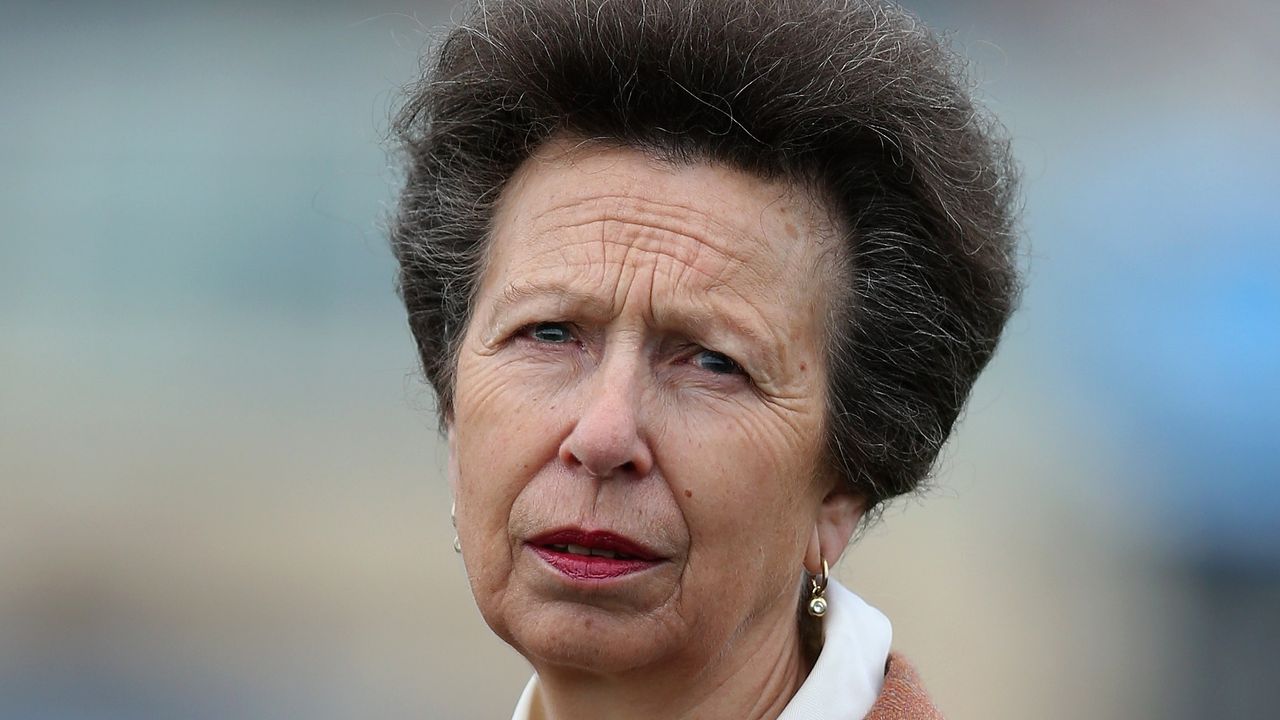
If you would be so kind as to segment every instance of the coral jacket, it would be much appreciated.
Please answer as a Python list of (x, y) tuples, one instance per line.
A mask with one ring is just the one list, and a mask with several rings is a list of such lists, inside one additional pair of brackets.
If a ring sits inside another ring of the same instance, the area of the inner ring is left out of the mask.
[(918, 673), (906, 660), (896, 653), (890, 653), (886, 666), (885, 680), (880, 693), (865, 720), (943, 720), (943, 717), (928, 697)]

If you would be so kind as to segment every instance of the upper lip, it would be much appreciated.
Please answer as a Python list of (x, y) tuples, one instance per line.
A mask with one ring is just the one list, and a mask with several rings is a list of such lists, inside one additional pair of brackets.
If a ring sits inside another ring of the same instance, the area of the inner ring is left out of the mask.
[(608, 550), (642, 560), (654, 561), (663, 559), (660, 554), (627, 537), (606, 530), (586, 530), (578, 528), (561, 528), (541, 534), (528, 540), (529, 544), (541, 546), (556, 545), (577, 545), (592, 549)]

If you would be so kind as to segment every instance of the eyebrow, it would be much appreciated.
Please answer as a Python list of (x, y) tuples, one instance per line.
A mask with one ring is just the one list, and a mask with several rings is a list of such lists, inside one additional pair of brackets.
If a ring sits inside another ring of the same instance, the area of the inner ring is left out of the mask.
[(500, 296), (494, 301), (492, 314), (496, 316), (528, 301), (544, 298), (557, 298), (561, 307), (570, 307), (589, 312), (593, 316), (603, 317), (608, 315), (613, 304), (592, 293), (576, 290), (560, 283), (523, 283), (519, 285), (509, 285), (504, 288)]
[[(669, 314), (678, 320), (659, 324), (668, 327), (692, 329), (698, 326), (721, 327), (746, 339), (750, 345), (743, 350), (754, 360), (763, 363), (763, 369), (771, 373), (777, 370), (781, 359), (772, 336), (730, 314), (715, 312), (712, 308), (694, 307), (681, 303)], [(612, 312), (614, 303), (593, 293), (575, 289), (559, 281), (551, 282), (532, 282), (506, 286), (492, 306), (492, 320), (527, 301), (550, 297), (558, 299), (559, 308), (575, 310), (595, 318), (607, 318)]]

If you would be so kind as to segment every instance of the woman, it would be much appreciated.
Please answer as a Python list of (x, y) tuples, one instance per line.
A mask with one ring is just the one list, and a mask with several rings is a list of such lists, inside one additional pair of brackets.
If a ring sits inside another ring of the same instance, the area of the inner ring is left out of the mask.
[(649, 2), (530, 0), (482, 3), (443, 43), (429, 76), (413, 91), (395, 126), (407, 155), (408, 177), (392, 234), (409, 321), (447, 433), (459, 548), (477, 604), (492, 630), (529, 660), (537, 672), (517, 707), (516, 718), (938, 718), (907, 662), (889, 652), (890, 626), (885, 617), (827, 576), (859, 524), (891, 497), (911, 491), (924, 479), (980, 370), (990, 358), (1014, 299), (1012, 174), (1006, 148), (969, 100), (953, 59), (912, 17), (888, 5), (817, 0)]

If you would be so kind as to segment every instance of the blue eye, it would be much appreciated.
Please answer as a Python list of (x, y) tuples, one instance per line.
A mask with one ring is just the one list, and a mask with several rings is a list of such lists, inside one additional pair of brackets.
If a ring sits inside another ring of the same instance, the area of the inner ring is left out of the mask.
[(693, 362), (701, 368), (710, 372), (718, 374), (739, 374), (743, 371), (737, 363), (728, 357), (715, 351), (703, 350), (694, 356)]
[(539, 342), (561, 344), (572, 342), (574, 338), (568, 323), (552, 322), (542, 322), (530, 326), (527, 331), (529, 337)]

